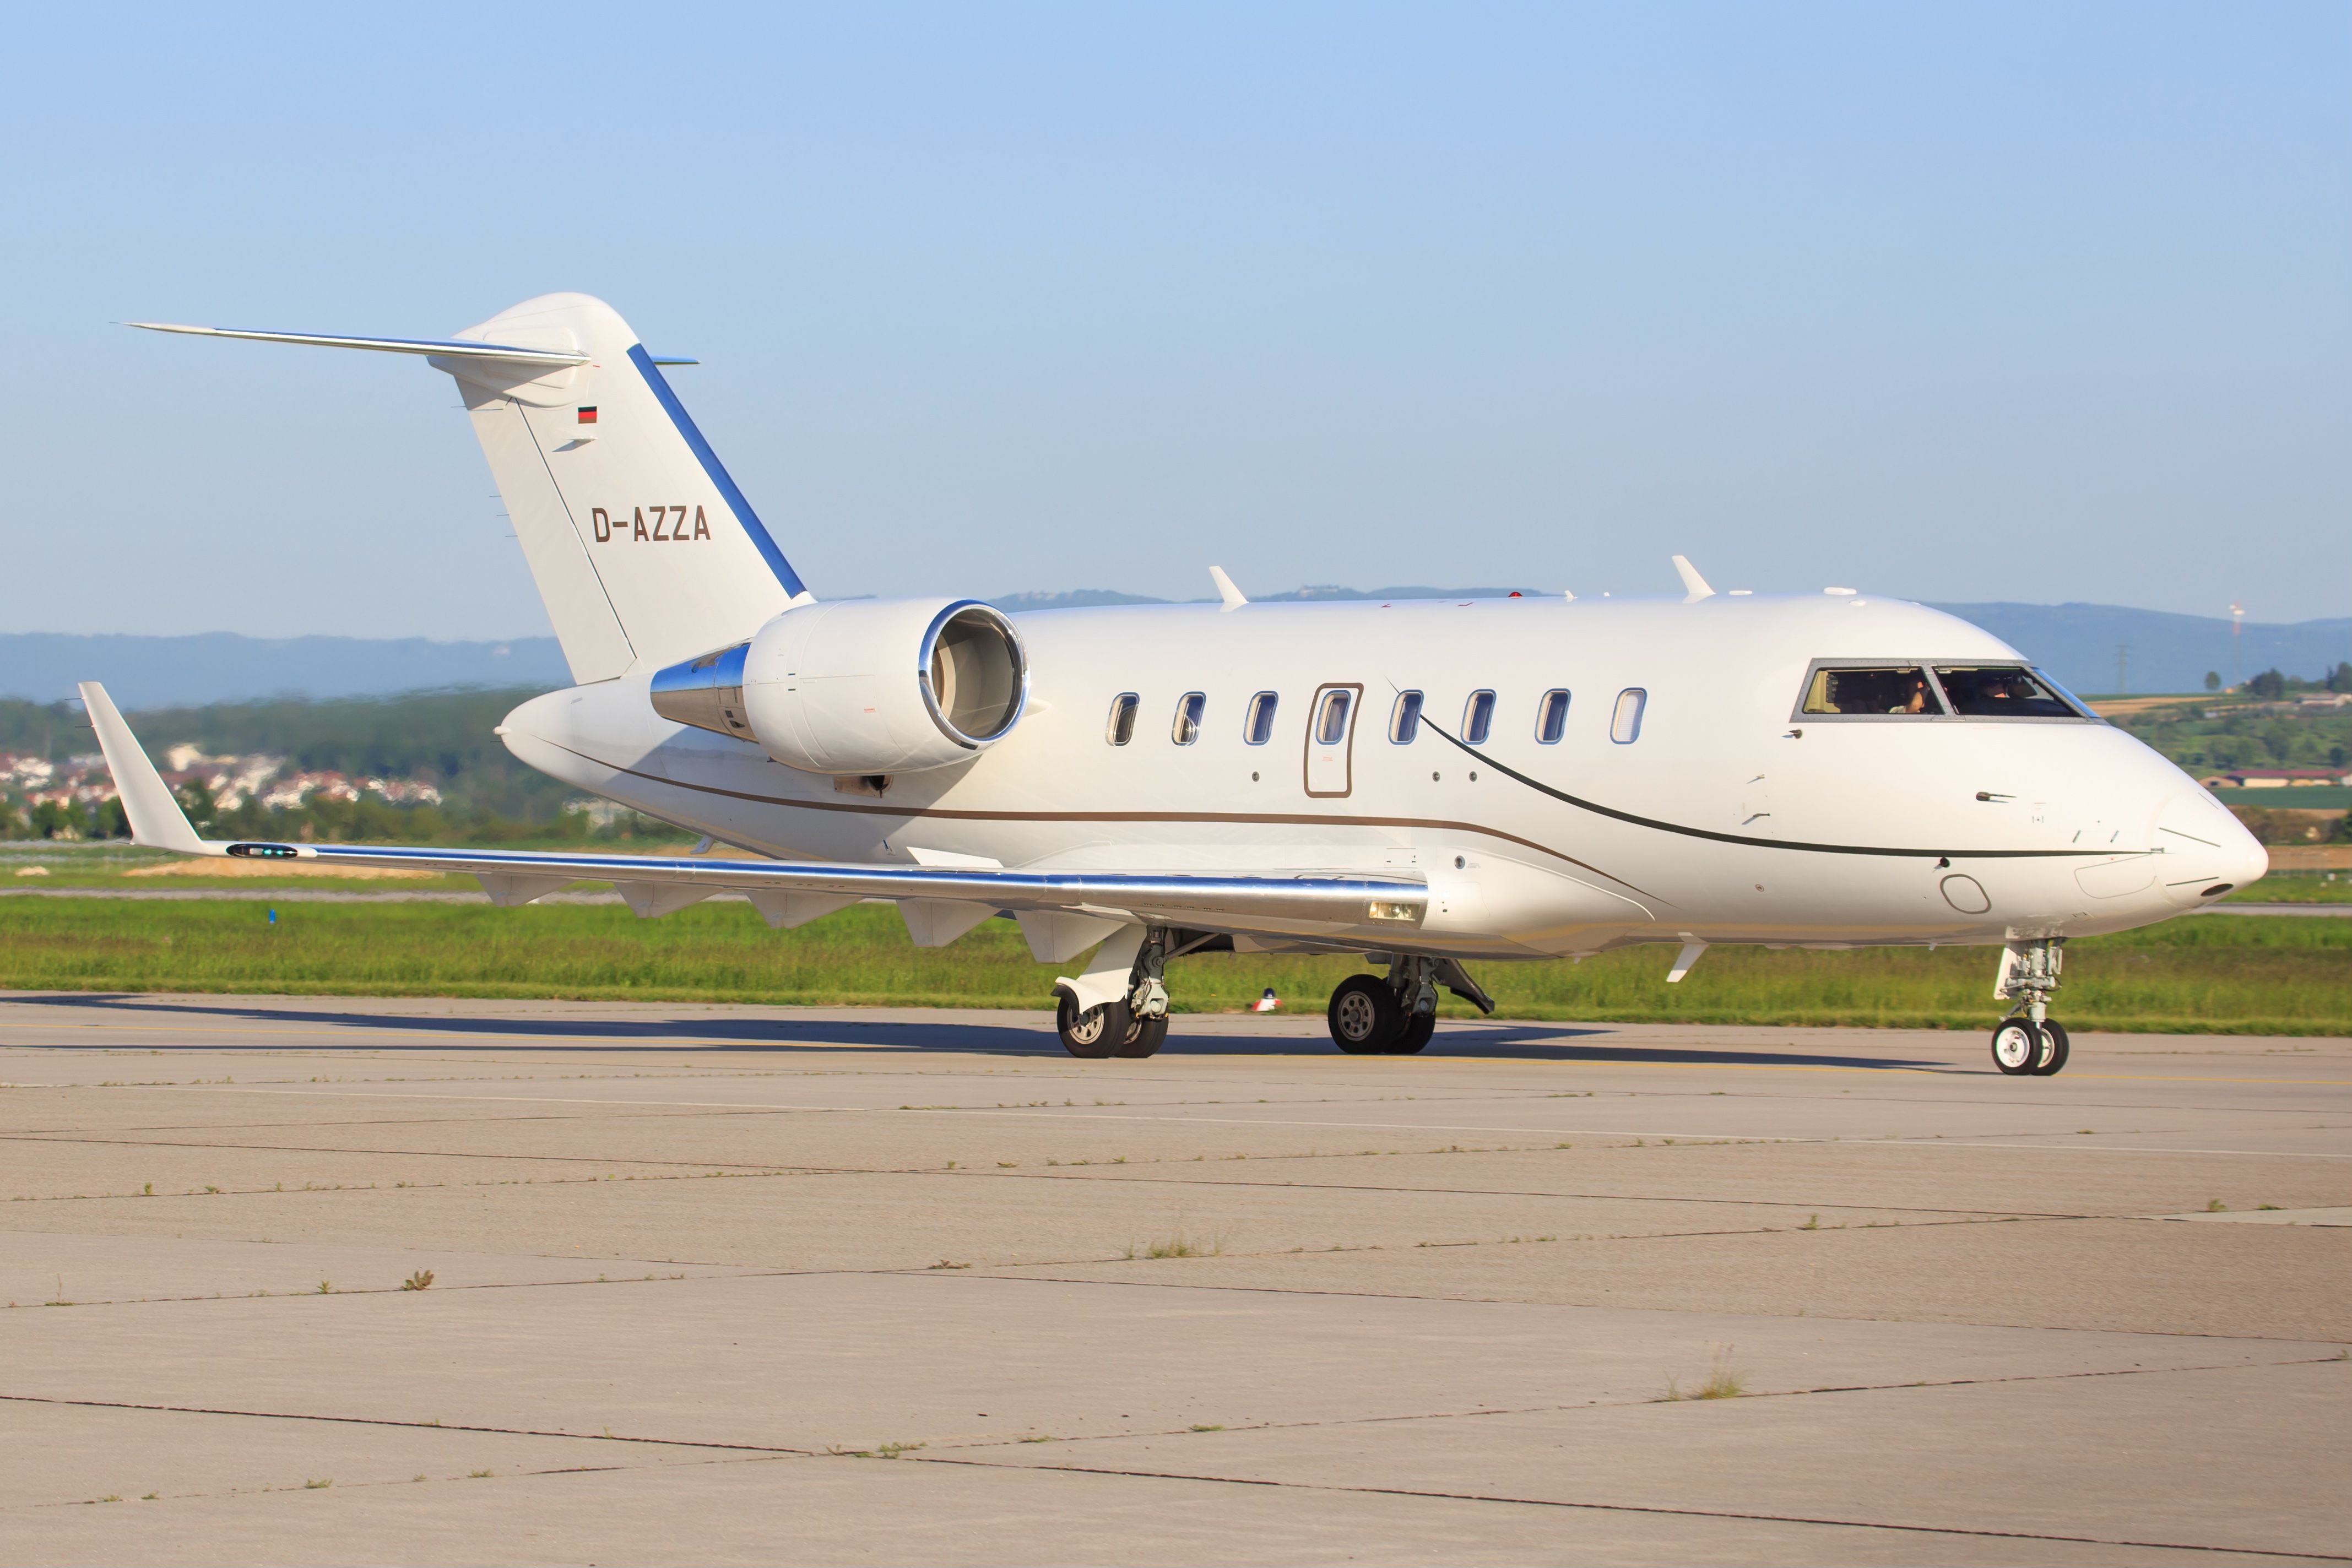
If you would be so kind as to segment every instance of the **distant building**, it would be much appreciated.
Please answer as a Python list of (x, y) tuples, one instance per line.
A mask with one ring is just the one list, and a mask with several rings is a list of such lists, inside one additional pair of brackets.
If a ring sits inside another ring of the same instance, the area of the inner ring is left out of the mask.
[(2352, 785), (2352, 771), (2313, 768), (2242, 768), (2206, 777), (2200, 781), (2208, 789), (2256, 789)]

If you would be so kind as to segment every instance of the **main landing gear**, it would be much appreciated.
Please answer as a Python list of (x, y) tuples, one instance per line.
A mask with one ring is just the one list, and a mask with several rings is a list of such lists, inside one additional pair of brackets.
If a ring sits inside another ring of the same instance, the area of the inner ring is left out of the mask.
[(1998, 1071), (2006, 1075), (2055, 1075), (2065, 1066), (2071, 1051), (2067, 1032), (2062, 1024), (2047, 1017), (2047, 1002), (2058, 986), (2063, 959), (2063, 937), (2012, 941), (2007, 945), (1996, 982), (1996, 998), (2012, 1002), (2011, 1012), (1991, 1034), (1991, 1053)]
[(1334, 990), (1326, 1013), (1332, 1038), (1341, 1051), (1357, 1054), (1412, 1054), (1423, 1050), (1433, 1034), (1439, 985), (1491, 1014), (1494, 1003), (1454, 959), (1404, 955), (1367, 955), (1376, 963), (1386, 957), (1390, 970), (1386, 978), (1364, 973), (1349, 977)]
[(1147, 929), (1129, 976), (1127, 995), (1083, 1011), (1068, 989), (1057, 990), (1057, 1033), (1070, 1055), (1086, 1059), (1149, 1058), (1161, 1047), (1169, 1028), (1169, 998), (1164, 981), (1165, 964), (1171, 952), (1191, 952), (1207, 946), (1212, 938), (1203, 937), (1176, 947), (1173, 934), (1162, 926)]

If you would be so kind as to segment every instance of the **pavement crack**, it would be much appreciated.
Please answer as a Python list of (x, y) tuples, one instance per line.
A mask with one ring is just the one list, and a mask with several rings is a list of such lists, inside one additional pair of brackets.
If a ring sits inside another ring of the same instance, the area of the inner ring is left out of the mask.
[[(1665, 1517), (1678, 1517), (1894, 1531), (1914, 1534), (2186, 1552), (2330, 1563), (2352, 1563), (2348, 1554), (2023, 1531), (2005, 1531), (1959, 1525), (1938, 1525), (1787, 1513), (1687, 1508), (1415, 1488), (1301, 1481), (1185, 1471), (1042, 1463), (1023, 1468), (1121, 1477), (1347, 1494), (1389, 1496)], [(994, 1462), (935, 1452), (904, 1456), (916, 1463), (989, 1467)]]

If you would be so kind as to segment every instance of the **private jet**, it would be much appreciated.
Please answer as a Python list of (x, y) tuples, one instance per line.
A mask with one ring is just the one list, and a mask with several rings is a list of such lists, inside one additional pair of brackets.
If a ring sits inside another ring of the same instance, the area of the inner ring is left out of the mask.
[(99, 685), (80, 688), (138, 841), (180, 853), (470, 873), (499, 905), (524, 904), (581, 879), (613, 883), (641, 917), (739, 893), (775, 928), (795, 927), (864, 899), (894, 903), (916, 945), (942, 947), (999, 914), (1016, 920), (1037, 963), (1075, 970), (1054, 980), (1060, 1040), (1078, 1058), (1150, 1057), (1169, 1031), (1171, 961), (1204, 951), (1360, 954), (1368, 969), (1339, 983), (1326, 1009), (1332, 1040), (1346, 1052), (1412, 1054), (1431, 1041), (1441, 988), (1492, 1012), (1470, 965), (1582, 957), (1640, 943), (1674, 945), (1673, 984), (1714, 944), (1816, 949), (1978, 945), (1998, 949), (1991, 1056), (2005, 1075), (2054, 1075), (2069, 1060), (2067, 1030), (2049, 1013), (2069, 938), (2128, 930), (2201, 907), (2266, 871), (2265, 852), (2209, 793), (1986, 632), (1924, 606), (1838, 586), (1799, 596), (1716, 591), (1679, 556), (1680, 596), (1254, 603), (1215, 566), (1216, 601), (1006, 613), (973, 598), (817, 599), (684, 409), (656, 356), (604, 302), (576, 293), (536, 297), (444, 340), (389, 339), (134, 323), (159, 331), (418, 356), (455, 380), (575, 683), (519, 706), (496, 731), (521, 761), (581, 789), (748, 852), (749, 859), (201, 840)]

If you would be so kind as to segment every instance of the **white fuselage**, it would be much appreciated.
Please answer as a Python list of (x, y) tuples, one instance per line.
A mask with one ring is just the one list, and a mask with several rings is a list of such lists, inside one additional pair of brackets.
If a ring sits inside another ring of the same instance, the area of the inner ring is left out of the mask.
[[(1136, 607), (1043, 612), (1016, 618), (1031, 669), (1029, 705), (1013, 732), (966, 764), (868, 783), (785, 768), (752, 744), (659, 718), (642, 674), (549, 694), (518, 707), (501, 729), (508, 746), (531, 767), (636, 809), (778, 858), (907, 864), (947, 855), (1026, 870), (1401, 873), (1429, 883), (1432, 907), (1410, 945), (1427, 953), (1533, 959), (1657, 940), (1801, 945), (1979, 943), (2112, 932), (2163, 919), (2263, 873), (2263, 851), (2207, 792), (2137, 739), (2095, 719), (1812, 718), (1797, 713), (1810, 664), (1823, 659), (2021, 662), (2015, 652), (1970, 624), (1914, 604), (1866, 596), (1714, 597), (1690, 601), (1536, 599)], [(1324, 747), (1308, 732), (1320, 690), (1360, 685), (1342, 739)], [(1390, 740), (1391, 707), (1400, 691), (1423, 692), (1424, 723), (1410, 745)], [(1491, 736), (1464, 748), (1465, 704), (1478, 690), (1496, 694)], [(1559, 740), (1538, 739), (1538, 701), (1554, 688), (1572, 693)], [(1270, 738), (1248, 745), (1243, 725), (1253, 696), (1279, 695)], [(1172, 719), (1186, 693), (1206, 699), (1198, 739), (1176, 745)], [(1645, 693), (1637, 738), (1612, 738), (1620, 693)], [(1111, 705), (1128, 692), (1140, 702), (1130, 740), (1110, 743)], [(1371, 931), (1325, 946), (1396, 947), (1397, 936)]]

